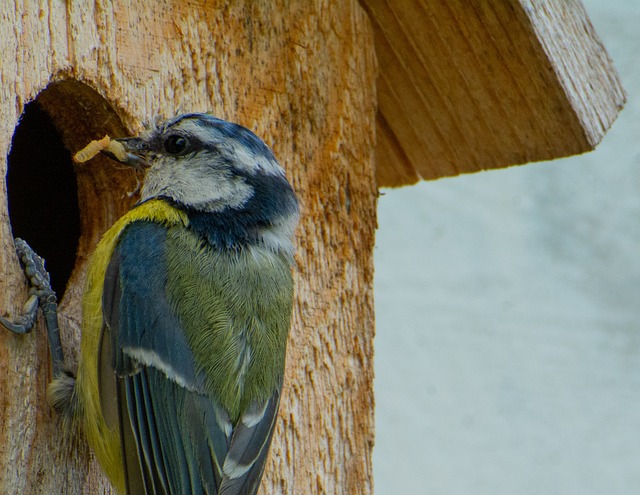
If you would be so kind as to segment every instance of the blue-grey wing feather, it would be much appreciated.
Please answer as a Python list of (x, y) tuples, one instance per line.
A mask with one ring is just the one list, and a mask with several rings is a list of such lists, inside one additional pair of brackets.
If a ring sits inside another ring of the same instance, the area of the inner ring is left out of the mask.
[(220, 487), (219, 495), (253, 495), (258, 491), (261, 477), (266, 461), (273, 432), (278, 409), (280, 394), (277, 390), (269, 400), (263, 403), (254, 402), (241, 417), (234, 430), (229, 451), (226, 457), (223, 469), (225, 478)]
[[(120, 389), (120, 424), (127, 478), (141, 478), (147, 494), (200, 493), (215, 494), (223, 476), (220, 468), (229, 449), (231, 426), (224, 423), (225, 414), (213, 399), (202, 394), (201, 383), (196, 372), (193, 356), (181, 331), (181, 323), (171, 311), (164, 294), (166, 271), (163, 266), (166, 231), (162, 226), (148, 222), (137, 222), (127, 228), (113, 254), (105, 279), (103, 312), (112, 351), (111, 369), (115, 371)], [(126, 456), (126, 450), (135, 447), (139, 466), (131, 466), (132, 455)], [(139, 486), (141, 481), (128, 481), (128, 486)], [(134, 438), (126, 438), (127, 430)]]

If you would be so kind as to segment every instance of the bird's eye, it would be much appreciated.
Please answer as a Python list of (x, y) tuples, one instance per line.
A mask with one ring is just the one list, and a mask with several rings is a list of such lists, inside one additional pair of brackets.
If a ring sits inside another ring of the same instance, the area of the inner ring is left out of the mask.
[(188, 144), (187, 139), (182, 136), (174, 134), (167, 137), (164, 141), (164, 148), (166, 152), (172, 155), (179, 155), (184, 152), (187, 148)]

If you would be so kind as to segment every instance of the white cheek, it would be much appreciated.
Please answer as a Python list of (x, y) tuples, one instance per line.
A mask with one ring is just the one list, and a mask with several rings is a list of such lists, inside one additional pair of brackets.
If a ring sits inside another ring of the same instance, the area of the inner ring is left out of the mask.
[(166, 160), (160, 160), (148, 171), (141, 193), (142, 201), (163, 195), (182, 203), (203, 211), (218, 211), (226, 207), (240, 207), (253, 195), (253, 189), (240, 178), (232, 176), (221, 169), (209, 166), (198, 166), (192, 162), (191, 167), (184, 167), (178, 162)]
[(165, 170), (166, 164), (162, 162), (156, 162), (152, 168), (147, 171), (141, 191), (141, 200), (147, 200), (167, 193), (166, 189), (170, 182), (168, 175), (168, 170)]

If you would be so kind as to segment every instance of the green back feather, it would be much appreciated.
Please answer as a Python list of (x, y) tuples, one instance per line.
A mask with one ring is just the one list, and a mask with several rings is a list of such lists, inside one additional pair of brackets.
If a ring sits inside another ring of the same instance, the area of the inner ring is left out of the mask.
[(194, 354), (197, 367), (204, 373), (206, 390), (217, 399), (235, 421), (251, 400), (267, 400), (281, 384), (284, 368), (286, 345), (292, 308), (293, 284), (290, 264), (286, 257), (263, 248), (253, 246), (236, 251), (224, 251), (213, 249), (206, 245), (192, 232), (180, 226), (170, 228), (167, 240), (167, 296), (183, 325), (188, 342)]

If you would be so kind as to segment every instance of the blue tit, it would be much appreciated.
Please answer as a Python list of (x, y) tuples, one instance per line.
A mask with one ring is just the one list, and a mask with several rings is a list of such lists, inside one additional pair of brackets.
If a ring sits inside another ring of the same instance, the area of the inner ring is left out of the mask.
[[(206, 115), (192, 112), (155, 125), (137, 137), (118, 139), (126, 153), (118, 161), (146, 171), (140, 201), (105, 233), (92, 256), (83, 301), (83, 329), (78, 373), (56, 372), (48, 394), (55, 409), (81, 423), (90, 447), (119, 494), (255, 494), (259, 487), (275, 424), (283, 380), (287, 339), (291, 321), (293, 290), (293, 237), (298, 219), (298, 200), (271, 150), (247, 128)], [(54, 363), (62, 358), (61, 349), (52, 349)]]

